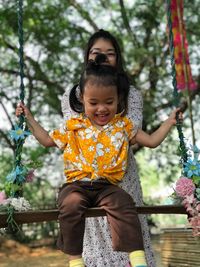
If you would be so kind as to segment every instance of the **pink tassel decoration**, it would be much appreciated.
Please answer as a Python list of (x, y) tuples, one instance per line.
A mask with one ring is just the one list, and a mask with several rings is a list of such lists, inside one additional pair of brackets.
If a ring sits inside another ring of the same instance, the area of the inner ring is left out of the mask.
[(191, 69), (189, 61), (188, 47), (188, 43), (186, 37), (186, 32), (184, 23), (183, 18), (183, 0), (172, 0), (171, 3), (171, 12), (172, 26), (172, 30), (174, 38), (174, 53), (175, 63), (176, 73), (177, 89), (180, 90), (193, 90), (197, 88), (197, 86), (195, 82), (192, 77)]

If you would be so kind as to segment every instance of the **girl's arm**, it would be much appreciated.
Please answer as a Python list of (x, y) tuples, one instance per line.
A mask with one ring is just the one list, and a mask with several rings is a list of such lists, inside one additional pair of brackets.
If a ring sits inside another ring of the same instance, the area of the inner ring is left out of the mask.
[(56, 146), (56, 145), (53, 140), (49, 135), (47, 131), (36, 121), (31, 113), (27, 107), (21, 103), (17, 106), (16, 111), (16, 116), (20, 116), (23, 112), (25, 116), (30, 130), (34, 136), (39, 142), (42, 145), (46, 147), (49, 147)]
[[(144, 146), (152, 148), (159, 146), (166, 137), (170, 130), (171, 130), (172, 126), (176, 124), (176, 113), (181, 109), (177, 108), (179, 109), (174, 110), (166, 121), (164, 121), (160, 127), (154, 132), (151, 134), (150, 135), (144, 132), (143, 130), (139, 129), (137, 133), (131, 141), (131, 144), (138, 143)], [(182, 118), (182, 113), (179, 113), (179, 116), (181, 120)]]

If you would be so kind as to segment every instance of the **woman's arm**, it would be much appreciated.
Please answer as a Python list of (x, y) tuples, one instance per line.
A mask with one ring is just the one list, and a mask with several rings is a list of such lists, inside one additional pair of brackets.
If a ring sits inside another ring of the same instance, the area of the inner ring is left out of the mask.
[(34, 136), (38, 141), (40, 144), (46, 147), (56, 146), (56, 145), (53, 140), (49, 135), (47, 131), (37, 122), (27, 107), (21, 103), (17, 106), (16, 111), (16, 116), (20, 116), (23, 112), (25, 116), (30, 130)]

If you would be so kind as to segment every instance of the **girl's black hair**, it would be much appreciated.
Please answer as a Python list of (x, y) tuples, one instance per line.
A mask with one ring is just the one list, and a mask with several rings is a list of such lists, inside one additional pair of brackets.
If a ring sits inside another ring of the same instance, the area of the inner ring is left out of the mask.
[(84, 111), (84, 108), (79, 98), (84, 94), (84, 89), (87, 82), (90, 81), (101, 86), (116, 86), (119, 99), (118, 112), (127, 111), (127, 102), (129, 91), (129, 86), (130, 86), (128, 77), (124, 71), (118, 72), (117, 68), (107, 64), (101, 64), (106, 62), (106, 56), (103, 54), (98, 54), (94, 61), (92, 60), (89, 61), (85, 70), (82, 74), (79, 85), (80, 96), (76, 95), (76, 91), (77, 86), (76, 84), (71, 90), (69, 99), (71, 108), (76, 112), (80, 113)]

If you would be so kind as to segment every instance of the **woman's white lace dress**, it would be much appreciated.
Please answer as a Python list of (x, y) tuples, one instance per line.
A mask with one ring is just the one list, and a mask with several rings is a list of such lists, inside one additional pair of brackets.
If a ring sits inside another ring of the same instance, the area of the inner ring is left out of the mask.
[[(116, 252), (112, 250), (112, 245), (110, 233), (109, 228), (106, 217), (93, 218), (86, 218), (86, 223), (84, 241), (83, 257), (87, 267), (125, 267), (128, 263), (128, 253), (122, 252)], [(130, 148), (129, 155), (129, 160), (127, 172), (123, 181), (120, 185), (123, 189), (127, 191), (133, 198), (137, 206), (143, 204), (142, 191), (136, 165), (135, 159), (132, 151)], [(128, 117), (139, 127), (141, 127), (142, 119), (143, 101), (140, 92), (135, 89), (131, 86), (128, 103)], [(148, 225), (147, 220), (145, 215), (139, 215), (140, 220), (143, 234), (144, 245), (145, 249), (145, 253), (148, 267), (154, 267), (156, 266), (152, 249)], [(69, 103), (69, 91), (66, 91), (62, 99), (61, 103), (62, 107), (62, 111), (65, 119), (67, 119), (75, 113), (71, 109)]]

